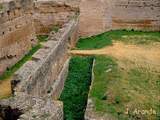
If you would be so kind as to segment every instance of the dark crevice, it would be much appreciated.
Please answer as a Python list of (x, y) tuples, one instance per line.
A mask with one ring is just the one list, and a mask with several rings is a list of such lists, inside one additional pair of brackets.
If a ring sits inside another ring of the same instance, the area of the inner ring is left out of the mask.
[(10, 106), (1, 106), (0, 104), (0, 120), (18, 120), (20, 115), (24, 114), (22, 112), (22, 111), (17, 108), (12, 109)]

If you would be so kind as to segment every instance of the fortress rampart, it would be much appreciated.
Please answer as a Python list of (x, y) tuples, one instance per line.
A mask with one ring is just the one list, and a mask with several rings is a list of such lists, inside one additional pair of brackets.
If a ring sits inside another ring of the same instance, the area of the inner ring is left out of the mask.
[(33, 11), (33, 2), (30, 0), (12, 1), (11, 0), (3, 3), (0, 3), (1, 4), (0, 17), (0, 74), (2, 74), (6, 69), (14, 64), (25, 55), (34, 44), (36, 44), (36, 39), (33, 21), (31, 14)]
[[(49, 35), (48, 41), (43, 43), (41, 48), (33, 55), (31, 60), (27, 61), (14, 75), (11, 82), (12, 92), (12, 97), (0, 101), (0, 118), (6, 114), (5, 112), (9, 109), (11, 114), (14, 110), (18, 110), (21, 112), (20, 116), (20, 120), (63, 120), (63, 103), (57, 100), (61, 94), (68, 71), (69, 56), (67, 54), (67, 50), (73, 47), (77, 41), (79, 35), (84, 36), (89, 36), (115, 29), (128, 29), (143, 30), (160, 31), (160, 4), (159, 0), (82, 0), (79, 7), (79, 2), (66, 2), (66, 0), (5, 0), (0, 2), (0, 75), (9, 67), (13, 65), (23, 57), (33, 46), (37, 44), (37, 40), (36, 35)], [(52, 31), (54, 26), (60, 27), (57, 33)], [(79, 10), (80, 6), (80, 16), (77, 18)]]
[(111, 30), (124, 29), (130, 29), (148, 31), (160, 31), (160, 1), (158, 0), (91, 0), (82, 0), (80, 6), (80, 17), (79, 32), (82, 37), (86, 36), (90, 36)]
[(73, 19), (69, 22), (63, 25), (63, 26), (59, 31), (58, 33), (51, 33), (49, 36), (49, 40), (45, 43), (44, 43), (42, 48), (40, 49), (33, 55), (31, 60), (27, 62), (14, 74), (13, 79), (11, 82), (12, 83), (12, 87), (13, 97), (3, 101), (2, 99), (1, 104), (3, 106), (11, 106), (12, 109), (18, 108), (18, 109), (23, 111), (23, 113), (20, 117), (21, 120), (27, 120), (37, 118), (41, 119), (54, 120), (63, 120), (63, 104), (59, 101), (57, 101), (61, 92), (63, 88), (65, 79), (66, 79), (68, 68), (69, 58), (67, 55), (67, 50), (71, 41), (71, 38), (76, 37), (75, 30), (76, 32), (78, 21)]
[[(14, 118), (19, 113), (19, 119), (24, 120), (30, 120), (34, 119), (41, 120), (63, 120), (63, 103), (57, 100), (58, 99), (63, 88), (64, 84), (68, 71), (69, 57), (67, 54), (68, 49), (75, 45), (78, 38), (78, 19), (74, 16), (78, 13), (78, 8), (68, 5), (64, 2), (59, 2), (48, 0), (49, 1), (40, 0), (36, 1), (28, 0), (10, 0), (0, 4), (2, 5), (0, 21), (1, 32), (0, 39), (0, 67), (1, 73), (21, 59), (31, 48), (33, 46), (37, 44), (36, 35), (41, 35), (45, 34), (49, 35), (47, 42), (42, 43), (42, 47), (32, 56), (31, 60), (27, 61), (13, 76), (11, 82), (12, 95), (10, 98), (6, 99), (0, 101), (0, 119), (2, 118), (10, 117)], [(51, 28), (55, 25), (60, 26), (58, 32), (54, 32)]]
[(151, 31), (156, 31), (160, 30), (160, 1), (158, 0), (113, 0), (113, 1), (109, 3), (112, 3), (112, 23), (112, 28), (115, 29), (124, 29), (126, 28), (131, 29)]
[(67, 3), (63, 2), (59, 2), (51, 0), (43, 1), (45, 0), (40, 0), (36, 1), (32, 0), (7, 0), (9, 1), (2, 2), (0, 3), (1, 7), (0, 14), (0, 45), (0, 75), (9, 67), (13, 65), (18, 61), (35, 45), (36, 45), (37, 41), (36, 35), (40, 35), (47, 34), (54, 29), (54, 26), (58, 26), (60, 28), (63, 24), (67, 23), (70, 19), (72, 19), (74, 15), (78, 12), (78, 8), (74, 6), (67, 5)]
[(65, 2), (60, 1), (48, 0), (47, 2), (43, 0), (37, 0), (39, 1), (35, 1), (34, 13), (33, 18), (34, 16), (34, 21), (36, 30), (36, 34), (46, 34), (53, 29), (54, 26), (61, 26), (65, 23), (68, 22), (74, 15), (76, 10), (78, 13), (78, 8), (75, 6), (71, 6)]

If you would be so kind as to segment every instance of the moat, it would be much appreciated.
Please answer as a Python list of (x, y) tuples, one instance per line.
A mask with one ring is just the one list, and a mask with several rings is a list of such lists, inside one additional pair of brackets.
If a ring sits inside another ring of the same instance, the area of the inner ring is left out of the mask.
[(159, 0), (93, 0), (1, 0), (0, 3), (0, 120), (66, 120), (148, 120), (160, 120), (160, 113), (159, 109), (160, 101), (159, 92), (160, 84), (160, 18), (159, 13), (160, 7)]

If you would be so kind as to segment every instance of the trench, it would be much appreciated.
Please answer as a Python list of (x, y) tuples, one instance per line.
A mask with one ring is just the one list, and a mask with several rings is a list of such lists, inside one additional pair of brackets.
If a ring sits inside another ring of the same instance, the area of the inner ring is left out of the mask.
[(93, 62), (93, 57), (83, 57), (77, 56), (71, 58), (69, 66), (69, 71), (68, 76), (65, 82), (64, 89), (60, 97), (60, 100), (63, 101), (64, 107), (63, 106), (64, 114), (64, 120), (84, 120), (85, 108), (86, 110), (88, 96), (89, 90), (91, 83), (92, 66)]

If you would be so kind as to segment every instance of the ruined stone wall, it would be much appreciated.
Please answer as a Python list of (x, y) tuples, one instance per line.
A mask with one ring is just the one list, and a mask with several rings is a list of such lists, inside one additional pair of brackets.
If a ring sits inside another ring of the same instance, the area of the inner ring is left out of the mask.
[(31, 47), (32, 45), (36, 43), (34, 26), (31, 14), (33, 9), (33, 4), (32, 0), (9, 0), (5, 2), (1, 1), (0, 3), (1, 7), (0, 14), (0, 74), (1, 74), (5, 71), (7, 67), (9, 67), (14, 64), (22, 57), (26, 54)]
[(41, 119), (48, 120), (63, 120), (63, 104), (57, 100), (59, 97), (64, 86), (64, 82), (66, 78), (68, 71), (69, 60), (69, 56), (67, 55), (67, 51), (70, 46), (69, 44), (72, 42), (71, 38), (76, 38), (75, 35), (76, 37), (75, 31), (77, 31), (78, 27), (78, 20), (76, 19), (72, 19), (71, 21), (63, 25), (61, 29), (57, 33), (51, 32), (49, 36), (49, 40), (46, 42), (42, 44), (42, 48), (37, 51), (32, 57), (32, 59), (27, 62), (15, 73), (13, 77), (12, 84), (13, 97), (3, 101), (0, 101), (0, 105), (6, 106), (10, 106), (13, 108), (17, 108), (23, 111), (23, 113), (20, 117), (21, 120), (27, 120), (32, 119), (43, 120)]
[[(20, 92), (25, 91), (26, 94), (30, 94), (34, 96), (43, 96), (49, 92), (53, 90), (51, 90), (51, 85), (55, 84), (55, 83), (58, 79), (58, 75), (63, 71), (62, 69), (64, 64), (68, 58), (67, 52), (69, 45), (70, 42), (69, 39), (71, 36), (74, 36), (74, 31), (76, 31), (77, 27), (77, 21), (73, 20), (68, 23), (67, 23), (60, 29), (58, 33), (51, 34), (49, 37), (49, 40), (42, 45), (43, 47), (36, 52), (32, 57), (32, 60), (29, 61), (25, 63), (23, 67), (21, 68), (16, 72), (12, 82), (13, 83), (12, 88), (13, 89), (15, 94)], [(17, 82), (15, 81), (18, 81), (18, 84), (16, 85), (13, 84)], [(64, 81), (64, 80), (65, 79), (61, 80)], [(61, 84), (62, 86), (64, 85), (62, 84)]]
[(65, 23), (69, 21), (75, 14), (77, 10), (78, 13), (78, 8), (74, 3), (73, 5), (69, 3), (65, 0), (39, 0), (35, 1), (35, 7), (34, 19), (36, 31), (37, 34), (48, 34), (54, 27), (55, 26), (61, 26)]
[[(36, 45), (36, 40), (35, 38), (37, 34), (49, 34), (48, 42), (42, 43), (42, 48), (37, 51), (32, 57), (32, 59), (28, 61), (16, 72), (12, 78), (13, 80), (11, 81), (12, 97), (0, 101), (0, 120), (6, 117), (11, 117), (10, 115), (16, 114), (14, 110), (21, 111), (22, 115), (20, 117), (21, 120), (28, 120), (33, 119), (42, 120), (63, 120), (63, 103), (57, 100), (59, 97), (63, 88), (65, 79), (68, 73), (69, 57), (67, 54), (67, 50), (75, 45), (76, 41), (78, 38), (78, 20), (75, 16), (78, 11), (77, 7), (72, 7), (72, 5), (75, 6), (75, 4), (68, 3), (64, 3), (64, 1), (48, 0), (40, 0), (36, 1), (30, 0), (5, 0), (0, 2), (0, 43), (0, 71), (1, 73), (8, 67), (12, 65), (22, 58), (35, 43)], [(53, 25), (60, 25), (61, 27), (58, 32), (50, 32)], [(11, 114), (6, 113), (7, 109), (9, 109)]]
[(59, 1), (55, 0), (2, 0), (4, 1), (0, 1), (0, 75), (9, 67), (10, 67), (19, 61), (29, 50), (32, 46), (36, 44), (36, 35), (43, 34), (49, 34), (49, 32), (53, 29), (55, 25), (59, 25), (59, 29), (65, 23), (66, 23), (71, 19), (73, 19), (73, 17), (78, 11), (78, 7), (74, 4), (70, 4), (73, 2), (67, 2), (64, 0)]

